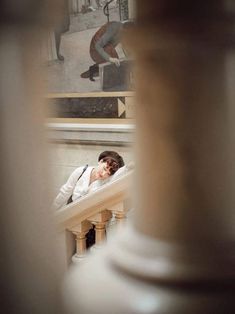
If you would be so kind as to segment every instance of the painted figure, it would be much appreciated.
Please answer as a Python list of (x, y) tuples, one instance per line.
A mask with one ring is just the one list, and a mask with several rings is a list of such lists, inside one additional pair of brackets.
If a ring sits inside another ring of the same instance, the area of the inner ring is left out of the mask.
[(94, 35), (91, 40), (90, 47), (90, 56), (95, 63), (95, 64), (89, 67), (89, 69), (81, 74), (81, 78), (90, 78), (91, 81), (94, 81), (94, 76), (98, 76), (99, 65), (106, 62), (110, 62), (115, 64), (116, 66), (120, 66), (120, 62), (118, 54), (115, 48), (120, 43), (122, 32), (134, 24), (130, 21), (120, 22), (116, 21), (112, 21), (107, 23), (100, 28)]

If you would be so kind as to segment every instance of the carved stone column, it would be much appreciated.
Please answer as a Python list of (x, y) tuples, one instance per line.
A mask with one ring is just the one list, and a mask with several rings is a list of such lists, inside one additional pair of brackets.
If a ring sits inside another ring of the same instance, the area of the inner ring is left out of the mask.
[(105, 231), (106, 231), (105, 229), (106, 225), (105, 221), (104, 223), (96, 222), (95, 225), (95, 237), (96, 239), (95, 246), (99, 246), (103, 244), (106, 238)]
[[(234, 63), (235, 57), (235, 6), (233, 1), (211, 0), (206, 1), (166, 0), (153, 0), (145, 1), (137, 0), (137, 27), (130, 39), (136, 56), (137, 127), (135, 203), (136, 212), (132, 229), (122, 234), (120, 238), (103, 252), (91, 259), (83, 269), (75, 271), (70, 278), (71, 289), (80, 291), (88, 278), (86, 274), (90, 270), (89, 276), (95, 284), (89, 296), (82, 290), (82, 300), (78, 301), (70, 294), (72, 314), (76, 309), (86, 313), (120, 313), (189, 314), (208, 313), (212, 314), (233, 313), (235, 309), (233, 293), (235, 282), (234, 238), (235, 174), (234, 160), (235, 144), (234, 109), (234, 94), (231, 90), (235, 85)], [(100, 294), (100, 299), (95, 296), (98, 290)], [(123, 294), (123, 290), (128, 291), (127, 295)], [(102, 272), (102, 278), (98, 275)]]
[(99, 213), (93, 216), (88, 219), (91, 223), (95, 225), (95, 237), (96, 239), (95, 244), (93, 247), (93, 249), (99, 248), (104, 242), (106, 238), (106, 225), (111, 218), (112, 216), (111, 212), (108, 210), (104, 210)]
[[(123, 202), (117, 204), (111, 207), (110, 210), (112, 211), (114, 218), (115, 221), (114, 222), (115, 225), (118, 230), (122, 229), (125, 226), (126, 222), (126, 214), (128, 210), (127, 209), (128, 207), (130, 210), (130, 204), (129, 204), (127, 205), (128, 202), (127, 201), (123, 201)], [(127, 206), (129, 205), (129, 207)]]
[(85, 258), (86, 256), (87, 251), (86, 246), (86, 235), (90, 228), (92, 228), (92, 224), (88, 221), (86, 220), (71, 229), (69, 230), (75, 235), (76, 247), (76, 254), (72, 257), (72, 261), (75, 263), (79, 262)]
[(126, 200), (109, 207), (109, 209), (112, 213), (112, 217), (106, 227), (106, 237), (108, 242), (117, 232), (122, 232), (123, 228), (126, 226), (126, 222), (127, 218), (126, 214), (128, 210), (132, 206), (128, 203), (131, 203), (126, 201)]
[(73, 232), (74, 236), (75, 234), (76, 246), (76, 256), (83, 257), (85, 256), (86, 252), (86, 233), (82, 232)]
[(126, 221), (126, 213), (121, 211), (118, 211), (114, 213), (114, 216), (117, 222), (117, 226), (119, 229), (123, 227), (125, 225)]

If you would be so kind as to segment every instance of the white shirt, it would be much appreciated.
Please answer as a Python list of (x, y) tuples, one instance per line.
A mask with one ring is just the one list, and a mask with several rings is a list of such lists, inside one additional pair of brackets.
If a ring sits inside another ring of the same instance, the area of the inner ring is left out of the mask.
[(70, 176), (67, 181), (61, 188), (59, 193), (55, 199), (53, 203), (53, 208), (58, 209), (67, 204), (68, 199), (72, 194), (72, 200), (74, 201), (81, 197), (82, 196), (86, 195), (88, 192), (96, 190), (99, 187), (108, 181), (109, 180), (97, 180), (93, 182), (93, 183), (89, 185), (91, 172), (94, 167), (91, 167), (91, 166), (86, 169), (84, 173), (82, 174), (84, 167), (79, 167), (73, 171), (73, 172)]
[(121, 167), (115, 174), (104, 180), (96, 180), (89, 185), (91, 172), (94, 167), (89, 166), (81, 177), (84, 167), (80, 167), (74, 170), (65, 184), (61, 188), (59, 193), (55, 199), (53, 203), (53, 208), (58, 209), (67, 204), (68, 199), (72, 194), (72, 200), (74, 201), (92, 191), (94, 191), (107, 182), (111, 182), (115, 180), (124, 174), (128, 171), (128, 167), (126, 166)]

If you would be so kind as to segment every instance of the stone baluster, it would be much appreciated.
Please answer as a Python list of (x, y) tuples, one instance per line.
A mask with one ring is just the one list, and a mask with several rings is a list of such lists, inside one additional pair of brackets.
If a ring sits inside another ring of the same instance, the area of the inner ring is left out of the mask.
[(95, 246), (97, 247), (101, 246), (104, 242), (106, 238), (106, 222), (93, 222), (95, 226)]
[(88, 218), (88, 219), (91, 223), (95, 225), (95, 236), (96, 240), (95, 244), (95, 248), (99, 248), (104, 242), (106, 238), (106, 224), (108, 223), (112, 216), (112, 213), (108, 210), (104, 210)]
[(76, 252), (75, 257), (78, 258), (83, 258), (85, 256), (86, 252), (86, 233), (84, 232), (71, 232), (75, 235), (76, 245)]
[(115, 211), (114, 214), (115, 220), (116, 218), (118, 228), (123, 228), (124, 224), (125, 226), (126, 220), (126, 213), (123, 211)]
[(91, 229), (92, 228), (92, 224), (87, 220), (86, 220), (69, 230), (70, 231), (75, 235), (76, 247), (76, 252), (74, 256), (73, 254), (72, 261), (75, 263), (79, 262), (85, 258), (87, 252), (86, 245), (86, 235), (90, 228)]
[(110, 212), (111, 210), (113, 214), (113, 220), (110, 225), (109, 228), (117, 231), (121, 229), (125, 226), (126, 222), (126, 218), (127, 208), (125, 205), (126, 204), (123, 200), (123, 202), (117, 204), (109, 208)]

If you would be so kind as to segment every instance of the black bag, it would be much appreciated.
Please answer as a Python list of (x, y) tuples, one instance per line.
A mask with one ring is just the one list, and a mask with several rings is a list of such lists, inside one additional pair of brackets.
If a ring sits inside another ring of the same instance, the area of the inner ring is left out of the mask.
[[(89, 165), (86, 165), (83, 170), (77, 181), (78, 183), (78, 181), (82, 176), (86, 170), (88, 166)], [(72, 193), (67, 202), (66, 205), (71, 204), (69, 203), (73, 202), (72, 198), (72, 194), (74, 193)]]
[(91, 246), (95, 244), (95, 226), (93, 225), (94, 226), (90, 229), (86, 235), (86, 247), (87, 249), (91, 247)]

